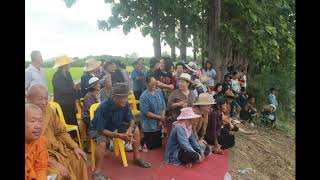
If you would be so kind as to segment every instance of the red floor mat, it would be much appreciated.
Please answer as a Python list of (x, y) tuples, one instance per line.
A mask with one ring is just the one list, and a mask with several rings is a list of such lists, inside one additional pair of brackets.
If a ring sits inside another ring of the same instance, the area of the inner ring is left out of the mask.
[[(103, 172), (113, 180), (170, 180), (195, 179), (208, 180), (206, 179), (215, 180), (222, 180), (224, 176), (227, 171), (228, 167), (228, 153), (229, 152), (225, 151), (225, 155), (212, 155), (207, 159), (203, 163), (194, 165), (191, 169), (187, 169), (183, 167), (179, 166), (169, 165), (163, 163), (164, 149), (159, 149), (155, 150), (150, 150), (146, 153), (140, 152), (143, 159), (151, 163), (152, 167), (147, 169), (138, 167), (132, 164), (132, 153), (127, 153), (127, 157), (129, 166), (124, 168), (121, 161), (113, 156), (109, 151), (108, 155), (104, 158)], [(91, 179), (91, 166), (89, 166), (88, 171), (89, 179)]]
[(228, 169), (228, 150), (227, 152), (226, 150), (224, 155), (217, 155), (215, 154), (210, 156), (206, 159), (200, 164), (196, 164), (191, 168), (186, 168), (182, 166), (177, 166), (173, 165), (163, 164), (160, 168), (159, 174), (155, 176), (154, 180), (183, 180), (190, 179), (213, 180), (223, 180), (224, 176), (226, 173)]

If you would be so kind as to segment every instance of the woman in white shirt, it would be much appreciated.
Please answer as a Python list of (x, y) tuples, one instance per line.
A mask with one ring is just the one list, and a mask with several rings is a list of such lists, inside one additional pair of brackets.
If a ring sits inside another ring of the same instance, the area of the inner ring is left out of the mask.
[(208, 83), (210, 90), (210, 91), (214, 91), (214, 80), (216, 77), (216, 72), (212, 65), (212, 62), (208, 61), (206, 61), (205, 66), (202, 71), (203, 73), (204, 74), (209, 78)]

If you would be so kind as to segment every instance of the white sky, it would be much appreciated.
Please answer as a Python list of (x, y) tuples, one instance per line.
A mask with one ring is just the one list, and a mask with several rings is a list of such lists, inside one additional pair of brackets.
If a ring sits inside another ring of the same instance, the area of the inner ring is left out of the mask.
[[(107, 20), (111, 13), (111, 9), (109, 4), (105, 4), (103, 0), (78, 0), (74, 6), (67, 8), (63, 0), (26, 0), (25, 10), (26, 14), (25, 19), (25, 60), (30, 60), (30, 54), (32, 50), (37, 50), (41, 51), (43, 58), (46, 59), (58, 56), (62, 54), (66, 54), (72, 57), (84, 57), (90, 55), (100, 55), (105, 54), (122, 56), (136, 52), (140, 56), (154, 56), (151, 36), (143, 37), (138, 29), (132, 30), (127, 36), (122, 32), (122, 28), (114, 29), (111, 31), (103, 31), (98, 29), (97, 20)], [(167, 51), (170, 55), (170, 48), (167, 46), (162, 48), (162, 52)], [(192, 55), (192, 48), (187, 48), (187, 55)], [(177, 56), (180, 50), (176, 49)]]

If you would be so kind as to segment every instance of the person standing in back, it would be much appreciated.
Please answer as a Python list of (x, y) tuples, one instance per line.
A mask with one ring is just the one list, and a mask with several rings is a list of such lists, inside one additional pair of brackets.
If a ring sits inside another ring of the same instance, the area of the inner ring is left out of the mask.
[(214, 91), (214, 85), (215, 81), (214, 81), (216, 77), (216, 72), (214, 68), (213, 67), (212, 62), (208, 61), (206, 61), (205, 66), (202, 71), (202, 73), (206, 75), (208, 78), (208, 83), (210, 90), (210, 91)]
[[(40, 51), (32, 51), (31, 54), (31, 63), (28, 68), (25, 69), (25, 93), (26, 95), (28, 91), (31, 86), (35, 84), (42, 84), (47, 87), (48, 87), (47, 82), (47, 80), (45, 76), (45, 73), (42, 67), (43, 65), (43, 60)], [(48, 96), (48, 99), (50, 99), (50, 93)]]
[(144, 72), (141, 66), (138, 62), (139, 61), (134, 61), (133, 64), (134, 69), (131, 74), (131, 78), (133, 82), (133, 92), (136, 99), (139, 100), (140, 97), (145, 88), (144, 79)]
[[(55, 64), (53, 68), (54, 69), (58, 68), (56, 72), (54, 73), (52, 81), (54, 96), (54, 101), (58, 103), (61, 107), (66, 123), (70, 125), (78, 125), (76, 117), (76, 89), (78, 88), (74, 83), (69, 70), (70, 69), (70, 65), (72, 61), (68, 56), (64, 55), (59, 57), (55, 60)], [(76, 133), (72, 133), (76, 131), (72, 131), (70, 134), (73, 138), (76, 137)]]

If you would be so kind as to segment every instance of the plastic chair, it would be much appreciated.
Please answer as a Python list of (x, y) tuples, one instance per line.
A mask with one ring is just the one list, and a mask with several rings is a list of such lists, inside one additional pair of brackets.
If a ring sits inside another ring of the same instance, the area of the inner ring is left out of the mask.
[(50, 100), (48, 101), (53, 102), (54, 100), (54, 94), (52, 92), (50, 95)]
[(79, 129), (77, 125), (72, 125), (66, 124), (63, 114), (62, 110), (59, 104), (55, 102), (51, 101), (53, 102), (49, 102), (50, 106), (58, 112), (58, 115), (61, 121), (66, 128), (67, 132), (74, 131), (74, 129), (77, 133), (79, 144), (80, 148), (82, 149), (82, 144), (80, 140), (80, 138)]
[(87, 138), (87, 125), (83, 122), (82, 115), (82, 108), (80, 100), (78, 103), (76, 103), (77, 112), (76, 117), (78, 121), (81, 137), (81, 143), (84, 144), (84, 142)]
[[(117, 157), (119, 156), (119, 152), (120, 150), (121, 157), (123, 164), (124, 167), (127, 167), (128, 165), (125, 151), (124, 144), (123, 140), (119, 138), (113, 138), (114, 150), (115, 156)], [(95, 142), (90, 137), (91, 147), (91, 168), (93, 172), (95, 168)], [(90, 106), (90, 120), (92, 121), (94, 117), (94, 114), (96, 110), (100, 104), (101, 103), (95, 103)]]
[(140, 112), (137, 108), (137, 104), (139, 103), (138, 99), (137, 101), (132, 91), (130, 91), (128, 95), (128, 102), (130, 106), (130, 108), (132, 112), (133, 115), (135, 116), (140, 115)]

